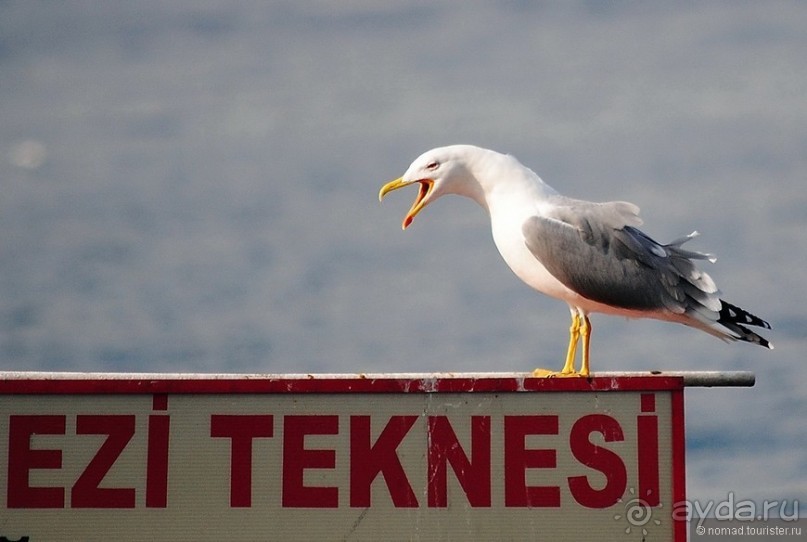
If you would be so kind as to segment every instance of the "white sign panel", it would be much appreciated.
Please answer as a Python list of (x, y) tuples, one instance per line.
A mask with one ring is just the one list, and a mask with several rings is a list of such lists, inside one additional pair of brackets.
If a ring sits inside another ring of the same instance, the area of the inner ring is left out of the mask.
[(595, 378), (591, 379), (449, 378), (333, 378), (267, 377), (263, 379), (112, 379), (20, 380), (0, 382), (0, 466), (2, 470), (0, 536), (8, 540), (511, 540), (685, 540), (685, 522), (672, 520), (676, 502), (684, 502), (683, 382), (671, 377)]

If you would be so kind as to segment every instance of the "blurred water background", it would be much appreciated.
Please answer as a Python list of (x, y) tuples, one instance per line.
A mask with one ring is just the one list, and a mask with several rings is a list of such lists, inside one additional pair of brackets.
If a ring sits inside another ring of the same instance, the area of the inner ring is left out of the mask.
[(398, 225), (415, 194), (396, 193), (379, 206), (376, 196), (381, 183), (400, 175), (417, 155), (434, 146), (468, 142), (514, 154), (562, 193), (591, 200), (626, 199), (642, 206), (646, 232), (664, 242), (698, 229), (704, 234), (691, 247), (717, 253), (720, 261), (709, 269), (728, 299), (771, 321), (776, 351), (728, 343), (681, 326), (594, 316), (593, 369), (753, 370), (759, 375), (756, 388), (687, 391), (689, 493), (692, 498), (796, 499), (807, 495), (805, 263), (807, 256), (807, 5), (797, 2), (413, 2), (145, 1), (133, 2), (2, 1), (0, 10), (0, 366), (5, 370), (89, 371), (304, 372), (528, 370), (538, 365), (560, 367), (567, 340), (567, 311), (563, 303), (537, 295), (512, 276), (495, 251), (484, 214), (469, 201), (447, 198), (428, 208), (405, 234)]

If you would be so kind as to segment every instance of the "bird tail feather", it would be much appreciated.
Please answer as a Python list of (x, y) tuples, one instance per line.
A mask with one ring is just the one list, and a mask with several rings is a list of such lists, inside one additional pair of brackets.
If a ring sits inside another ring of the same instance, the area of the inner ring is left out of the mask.
[(742, 309), (721, 299), (721, 308), (719, 312), (718, 323), (736, 334), (736, 339), (753, 343), (771, 349), (775, 348), (771, 342), (744, 326), (747, 325), (755, 326), (767, 329), (771, 329), (770, 324), (764, 320)]

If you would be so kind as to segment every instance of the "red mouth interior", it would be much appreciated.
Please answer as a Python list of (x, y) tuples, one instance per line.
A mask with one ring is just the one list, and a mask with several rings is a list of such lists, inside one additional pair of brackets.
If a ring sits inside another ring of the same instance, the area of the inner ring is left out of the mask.
[(413, 219), (413, 212), (421, 202), (425, 198), (429, 192), (431, 187), (431, 183), (426, 180), (417, 181), (419, 184), (419, 190), (415, 200), (409, 212), (406, 216), (404, 220), (403, 225), (404, 229), (412, 223)]

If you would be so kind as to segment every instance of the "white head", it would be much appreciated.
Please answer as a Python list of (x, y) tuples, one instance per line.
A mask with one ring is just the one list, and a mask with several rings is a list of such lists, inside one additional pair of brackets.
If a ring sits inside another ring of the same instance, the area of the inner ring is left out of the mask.
[(485, 165), (492, 158), (505, 156), (493, 151), (469, 145), (454, 145), (432, 149), (424, 153), (411, 164), (403, 176), (384, 185), (379, 192), (380, 201), (387, 193), (419, 182), (419, 191), (413, 204), (403, 220), (402, 228), (406, 229), (411, 223), (416, 215), (427, 205), (445, 194), (455, 194), (470, 197), (486, 208), (484, 187), (480, 184), (480, 172), (484, 171)]

